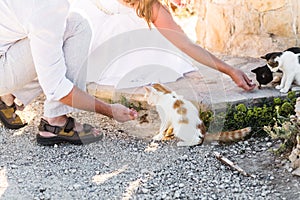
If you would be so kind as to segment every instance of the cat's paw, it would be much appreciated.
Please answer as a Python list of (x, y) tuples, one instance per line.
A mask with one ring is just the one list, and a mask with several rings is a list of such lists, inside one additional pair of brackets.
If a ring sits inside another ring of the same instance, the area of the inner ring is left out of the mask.
[(158, 141), (162, 140), (164, 136), (162, 135), (164, 134), (160, 134), (160, 133), (156, 135), (152, 138), (152, 139), (156, 141)]
[(278, 84), (275, 88), (275, 89), (280, 90), (283, 88), (279, 85)]
[(181, 141), (177, 143), (177, 146), (193, 146), (198, 145), (198, 143), (190, 142)]
[(186, 142), (181, 141), (177, 143), (177, 146), (189, 146), (187, 142)]
[(284, 93), (288, 93), (289, 89), (284, 88), (279, 90), (281, 91), (279, 92)]

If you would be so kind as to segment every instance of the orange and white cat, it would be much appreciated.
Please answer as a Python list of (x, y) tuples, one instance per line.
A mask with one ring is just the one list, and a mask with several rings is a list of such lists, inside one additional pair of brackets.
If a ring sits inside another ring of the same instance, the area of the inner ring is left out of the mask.
[(189, 101), (183, 98), (183, 96), (178, 95), (173, 91), (171, 91), (165, 87), (160, 84), (153, 84), (149, 87), (145, 87), (146, 92), (145, 97), (149, 105), (155, 106), (161, 120), (161, 123), (159, 133), (152, 138), (155, 140), (162, 140), (165, 136), (166, 131), (169, 135), (171, 129), (176, 137), (181, 140), (176, 144), (179, 146), (190, 146), (199, 145), (205, 142), (215, 141), (224, 142), (230, 142), (243, 139), (243, 138), (250, 133), (251, 129), (250, 127), (235, 131), (231, 131), (212, 134), (206, 134), (205, 126), (202, 120), (200, 119), (198, 109)]

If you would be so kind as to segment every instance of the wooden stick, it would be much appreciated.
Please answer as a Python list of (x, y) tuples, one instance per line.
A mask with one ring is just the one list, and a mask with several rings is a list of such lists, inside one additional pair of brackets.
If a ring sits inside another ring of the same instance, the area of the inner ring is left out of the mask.
[(243, 175), (246, 176), (250, 177), (255, 178), (255, 175), (252, 175), (243, 170), (243, 169), (225, 157), (220, 154), (221, 153), (215, 152), (214, 153), (214, 154), (218, 160), (220, 160), (222, 163), (227, 165), (236, 170)]

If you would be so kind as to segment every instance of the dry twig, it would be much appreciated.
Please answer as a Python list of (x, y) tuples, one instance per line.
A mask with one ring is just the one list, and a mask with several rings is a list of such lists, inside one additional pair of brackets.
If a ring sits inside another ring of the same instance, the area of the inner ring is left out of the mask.
[(240, 173), (245, 176), (249, 176), (250, 177), (255, 178), (255, 175), (252, 175), (243, 170), (243, 169), (236, 164), (231, 161), (225, 157), (220, 154), (221, 153), (215, 152), (214, 153), (214, 154), (218, 160), (219, 160), (224, 164), (228, 165), (229, 166), (233, 169), (237, 170)]

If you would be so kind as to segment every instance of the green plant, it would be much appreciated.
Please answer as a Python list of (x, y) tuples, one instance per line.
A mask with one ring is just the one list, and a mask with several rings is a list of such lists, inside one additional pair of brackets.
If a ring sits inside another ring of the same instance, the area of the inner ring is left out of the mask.
[(211, 122), (214, 118), (214, 113), (210, 110), (208, 110), (204, 111), (200, 109), (199, 112), (200, 119), (202, 120), (206, 128), (208, 128)]
[(264, 105), (259, 107), (259, 106), (248, 107), (244, 104), (239, 104), (235, 106), (230, 106), (226, 115), (225, 119), (224, 130), (234, 130), (244, 128), (250, 126), (254, 130), (252, 131), (257, 132), (261, 131), (262, 127), (266, 125), (274, 124), (273, 115), (273, 107), (265, 104)]
[(280, 155), (283, 154), (287, 154), (291, 152), (296, 143), (296, 137), (299, 131), (299, 128), (298, 124), (294, 121), (284, 121), (278, 120), (275, 124), (274, 126), (265, 126), (264, 129), (272, 138), (273, 139), (278, 139), (282, 141), (279, 147), (274, 149), (273, 148), (273, 152)]
[(263, 100), (252, 106), (248, 106), (245, 104), (228, 105), (226, 112), (221, 112), (215, 115), (212, 111), (201, 111), (200, 109), (199, 115), (206, 125), (207, 129), (211, 126), (213, 121), (213, 126), (218, 126), (217, 128), (211, 127), (209, 128), (213, 130), (219, 130), (221, 126), (223, 131), (234, 130), (244, 128), (249, 126), (252, 127), (253, 132), (258, 136), (267, 134), (263, 127), (268, 126), (273, 127), (278, 122), (282, 123), (289, 120), (290, 115), (294, 115), (294, 107), (296, 100), (297, 96), (295, 92), (289, 92), (287, 96), (283, 98), (276, 97), (272, 99)]
[(117, 101), (109, 100), (109, 103), (119, 103), (129, 108), (132, 108), (136, 110), (136, 111), (145, 110), (142, 106), (141, 102), (134, 103), (128, 100), (125, 96), (121, 96), (120, 100)]
[[(282, 142), (278, 148), (273, 150), (277, 154), (286, 154), (290, 153), (292, 149), (296, 142), (296, 135), (300, 132), (299, 125), (295, 120), (290, 120), (291, 116), (295, 115), (295, 105), (297, 97), (296, 92), (289, 92), (287, 96), (283, 98), (276, 97), (271, 100), (261, 102), (256, 105), (252, 106), (248, 106), (244, 104), (230, 105), (229, 104), (226, 112), (222, 112), (214, 116), (212, 111), (202, 111), (200, 110), (199, 114), (201, 118), (204, 122), (207, 128), (210, 128), (212, 130), (218, 130), (223, 126), (223, 131), (241, 129), (249, 126), (252, 127), (253, 132), (256, 133), (256, 136), (265, 135), (269, 135), (274, 139), (282, 141)], [(224, 124), (219, 124), (215, 121), (219, 121)], [(208, 127), (212, 125), (212, 121), (214, 126), (218, 127)], [(221, 120), (225, 118), (225, 120)]]

